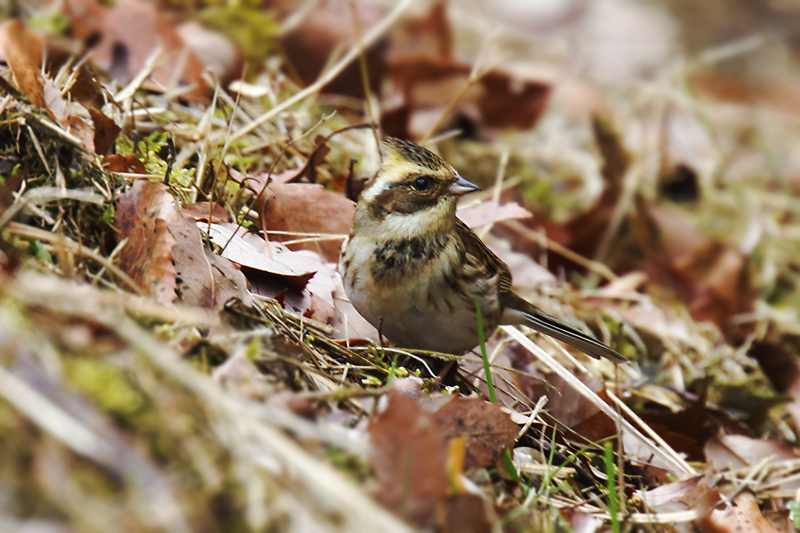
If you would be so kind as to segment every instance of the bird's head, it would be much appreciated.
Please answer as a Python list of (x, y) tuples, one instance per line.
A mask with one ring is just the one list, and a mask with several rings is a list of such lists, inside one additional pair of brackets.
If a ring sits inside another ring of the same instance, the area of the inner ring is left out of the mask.
[(389, 138), (382, 143), (383, 158), (380, 169), (374, 181), (361, 195), (359, 206), (368, 213), (370, 218), (385, 221), (411, 229), (427, 227), (433, 229), (448, 223), (455, 223), (455, 212), (458, 199), (461, 195), (478, 190), (479, 187), (460, 176), (455, 169), (433, 152), (410, 142), (394, 138)]

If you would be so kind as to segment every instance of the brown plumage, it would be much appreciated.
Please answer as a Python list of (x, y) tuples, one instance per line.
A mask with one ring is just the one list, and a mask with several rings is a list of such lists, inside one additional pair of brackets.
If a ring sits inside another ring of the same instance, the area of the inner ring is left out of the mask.
[(479, 188), (458, 175), (456, 171), (436, 154), (407, 141), (389, 139), (383, 143), (384, 155), (380, 171), (359, 199), (352, 232), (343, 245), (339, 266), (348, 297), (359, 312), (396, 346), (457, 354), (463, 353), (478, 344), (475, 299), (480, 300), (485, 333), (487, 337), (501, 324), (523, 324), (566, 343), (593, 357), (605, 357), (618, 362), (626, 360), (614, 350), (543, 312), (511, 291), (512, 281), (510, 270), (455, 214), (458, 197)]

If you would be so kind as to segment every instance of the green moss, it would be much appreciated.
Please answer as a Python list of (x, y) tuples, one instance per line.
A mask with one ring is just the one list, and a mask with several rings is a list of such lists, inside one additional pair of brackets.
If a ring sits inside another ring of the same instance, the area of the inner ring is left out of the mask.
[(103, 409), (119, 417), (128, 418), (133, 416), (142, 410), (146, 403), (146, 399), (130, 383), (122, 369), (102, 359), (82, 358), (64, 358), (66, 376), (73, 386)]
[(246, 57), (261, 60), (275, 49), (275, 38), (278, 34), (280, 26), (273, 13), (264, 12), (263, 8), (246, 6), (247, 2), (237, 2), (207, 9), (200, 13), (199, 19), (207, 26), (224, 34), (233, 41)]

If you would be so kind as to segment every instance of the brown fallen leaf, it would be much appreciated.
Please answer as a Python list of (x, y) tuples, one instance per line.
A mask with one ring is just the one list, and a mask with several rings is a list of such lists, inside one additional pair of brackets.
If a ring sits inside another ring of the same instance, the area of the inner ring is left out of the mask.
[(455, 114), (478, 125), (482, 130), (499, 130), (509, 128), (528, 129), (534, 125), (545, 108), (550, 95), (550, 84), (533, 75), (527, 65), (507, 63), (484, 72), (468, 86), (474, 64), (459, 61), (453, 54), (453, 31), (448, 17), (446, 1), (431, 2), (428, 11), (410, 19), (397, 30), (387, 54), (387, 62), (391, 81), (390, 92), (384, 99), (399, 103), (381, 117), (381, 125), (388, 134), (406, 138), (423, 136), (453, 101)]
[(448, 487), (445, 466), (447, 458), (447, 445), (443, 434), (431, 415), (426, 412), (411, 398), (396, 393), (388, 395), (388, 404), (386, 410), (379, 414), (371, 424), (369, 430), (372, 447), (371, 462), (378, 485), (378, 499), (388, 508), (417, 527), (435, 523), (435, 508), (445, 497)]
[(196, 87), (181, 96), (188, 99), (204, 99), (207, 95), (207, 85), (202, 76), (204, 67), (193, 51), (186, 45), (173, 25), (151, 4), (138, 0), (120, 0), (108, 8), (96, 0), (65, 0), (64, 11), (69, 19), (73, 35), (85, 44), (96, 43), (92, 51), (92, 60), (112, 74), (124, 86), (145, 66), (148, 59), (158, 46), (162, 48), (162, 60), (151, 75), (153, 82), (145, 83), (157, 91), (161, 87), (171, 88), (174, 81), (178, 81), (182, 85), (192, 85)]
[(336, 288), (336, 279), (338, 276), (334, 265), (327, 264), (319, 269), (309, 281), (304, 290), (304, 295), (307, 295), (310, 300), (307, 309), (309, 317), (327, 323), (335, 316), (336, 312), (334, 300), (334, 292)]
[(434, 413), (434, 420), (448, 440), (462, 435), (467, 438), (466, 460), (464, 465), (467, 470), (477, 468), (493, 466), (500, 460), (503, 449), (512, 449), (519, 427), (499, 406), (478, 398), (467, 398), (455, 397)]
[(337, 317), (337, 301), (333, 298), (336, 287), (341, 285), (338, 274), (332, 264), (321, 262), (317, 271), (309, 278), (294, 278), (276, 275), (244, 267), (244, 273), (250, 283), (250, 290), (254, 294), (279, 300), (284, 308), (325, 323), (330, 322)]
[(133, 154), (122, 155), (118, 154), (113, 154), (103, 157), (103, 167), (107, 172), (124, 173), (132, 173), (144, 175), (148, 173), (143, 163)]
[(463, 533), (489, 533), (493, 531), (493, 525), (498, 520), (491, 503), (486, 498), (476, 494), (463, 493), (450, 496), (444, 501), (446, 526), (441, 530)]
[(67, 108), (67, 103), (61, 94), (61, 91), (58, 89), (50, 78), (45, 77), (43, 80), (43, 91), (46, 107), (50, 112), (52, 117), (61, 123), (66, 118), (70, 115), (70, 114)]
[[(715, 472), (719, 472), (757, 466), (767, 460), (767, 464), (774, 464), (786, 461), (797, 461), (800, 457), (800, 450), (777, 441), (766, 439), (757, 439), (741, 435), (724, 435), (710, 439), (704, 447), (706, 459)], [(800, 488), (800, 480), (790, 480), (775, 486), (776, 490), (795, 490)]]
[[(592, 402), (580, 394), (576, 394), (574, 388), (566, 381), (556, 374), (544, 374), (539, 382), (533, 385), (532, 394), (536, 397), (543, 395), (549, 397), (548, 411), (550, 416), (568, 428), (575, 430), (583, 424), (586, 432), (589, 428), (590, 421), (594, 420), (596, 426), (602, 426), (584, 436), (590, 440), (598, 440), (616, 433), (616, 424), (609, 418)], [(587, 373), (576, 373), (577, 377), (591, 389), (599, 394), (603, 393), (603, 384), (595, 377)], [(592, 417), (600, 417), (608, 421), (602, 424)]]
[(752, 494), (743, 493), (735, 498), (733, 504), (723, 509), (715, 509), (707, 516), (692, 523), (694, 529), (702, 533), (777, 533), (781, 531), (766, 520)]
[(230, 299), (237, 298), (247, 305), (252, 304), (252, 298), (247, 290), (247, 282), (241, 271), (235, 268), (229, 260), (221, 257), (203, 246), (199, 229), (193, 219), (179, 213), (169, 223), (168, 228), (176, 243), (173, 249), (174, 265), (176, 272), (177, 289), (181, 300), (187, 304), (208, 309), (221, 310)]
[[(40, 67), (46, 46), (44, 39), (21, 20), (11, 20), (0, 27), (0, 56), (5, 55), (15, 74), (15, 78), (20, 89), (35, 105), (43, 109), (69, 133), (80, 140), (87, 151), (103, 155), (111, 150), (120, 130), (113, 120), (87, 102), (83, 105), (67, 101), (51, 79), (43, 75)], [(91, 92), (87, 87), (90, 83), (99, 88), (99, 82), (90, 76), (83, 75), (82, 80), (81, 93)], [(63, 50), (56, 48), (54, 54), (63, 53)], [(47, 47), (49, 54), (52, 47)], [(89, 117), (85, 117), (88, 110)]]
[[(307, 163), (297, 170), (289, 170), (277, 175), (271, 175), (264, 173), (247, 178), (245, 182), (247, 186), (256, 195), (256, 208), (262, 230), (266, 232), (271, 240), (282, 242), (301, 238), (301, 235), (290, 235), (270, 234), (271, 231), (303, 234), (308, 233), (326, 234), (333, 235), (333, 239), (323, 238), (289, 245), (292, 250), (305, 249), (319, 251), (328, 261), (337, 262), (342, 238), (336, 235), (346, 235), (351, 230), (355, 208), (355, 203), (339, 194), (328, 191), (316, 183), (316, 169), (331, 150), (326, 143), (332, 136), (345, 130), (364, 127), (362, 124), (338, 130), (327, 137), (317, 136), (314, 147), (308, 157)], [(312, 183), (295, 183), (301, 179), (306, 179)]]
[(14, 74), (17, 87), (35, 106), (49, 111), (44, 91), (44, 80), (40, 68), (40, 60), (44, 44), (42, 38), (21, 19), (12, 19), (0, 26), (0, 55), (4, 56)]
[(92, 107), (87, 107), (87, 110), (90, 114), (93, 126), (92, 151), (99, 155), (106, 155), (113, 147), (121, 129), (112, 119), (102, 112)]
[[(340, 47), (349, 48), (355, 44), (357, 34), (354, 30), (353, 14), (348, 3), (341, 0), (328, 0), (317, 5), (304, 16), (302, 21), (281, 37), (281, 45), (291, 67), (291, 71), (296, 73), (304, 85), (312, 83), (317, 79), (328, 64), (331, 51)], [(352, 96), (359, 98), (364, 98), (364, 85), (359, 64), (353, 63), (324, 88), (324, 92)], [(384, 37), (364, 52), (372, 94), (378, 94), (385, 71), (385, 52), (387, 41)], [(363, 2), (353, 4), (362, 35), (374, 24), (380, 20), (381, 14), (378, 6)], [(288, 15), (297, 7), (291, 0), (284, 0), (275, 3)]]
[(731, 316), (748, 311), (752, 307), (754, 295), (750, 287), (747, 270), (747, 257), (731, 246), (708, 236), (688, 219), (688, 215), (675, 208), (644, 203), (640, 200), (637, 220), (632, 224), (633, 236), (646, 257), (643, 268), (651, 278), (663, 286), (672, 288), (686, 304), (695, 321), (711, 321), (724, 331)]
[(235, 44), (226, 36), (219, 32), (208, 29), (196, 21), (189, 21), (180, 25), (176, 29), (181, 38), (207, 68), (212, 71), (222, 86), (226, 86), (237, 76), (241, 75), (243, 60), (242, 54)]
[(163, 304), (172, 303), (177, 298), (176, 289), (176, 270), (173, 264), (173, 248), (177, 242), (168, 230), (168, 224), (179, 214), (173, 198), (164, 183), (136, 180), (128, 192), (123, 195), (117, 206), (115, 225), (119, 231), (119, 240), (127, 239), (127, 243), (117, 256), (118, 265), (150, 295)]
[(91, 121), (82, 117), (72, 114), (68, 114), (58, 122), (66, 131), (78, 139), (87, 151), (93, 152), (94, 145), (93, 141), (94, 135), (94, 128)]
[(635, 490), (634, 495), (634, 501), (644, 504), (650, 511), (660, 513), (680, 512), (690, 510), (697, 510), (701, 515), (711, 512), (715, 505), (721, 501), (722, 497), (718, 489), (709, 485), (705, 475), (700, 475), (662, 485), (650, 490)]
[[(262, 230), (267, 231), (278, 231), (300, 233), (320, 233), (346, 235), (351, 230), (355, 209), (355, 203), (341, 195), (325, 190), (321, 185), (300, 183), (272, 183), (266, 190), (257, 208), (259, 214)], [(338, 262), (341, 239), (316, 241), (289, 245), (290, 249), (303, 249), (319, 251), (328, 261)], [(271, 240), (282, 241), (301, 238), (297, 236), (270, 235)]]
[(685, 456), (688, 461), (701, 461), (705, 458), (703, 454), (703, 447), (719, 428), (720, 424), (716, 422), (705, 407), (705, 399), (702, 398), (681, 411), (675, 412), (639, 412), (640, 416), (671, 448)]
[(116, 226), (120, 231), (120, 239), (129, 239), (117, 258), (121, 267), (152, 296), (162, 303), (171, 303), (178, 297), (187, 304), (204, 308), (219, 310), (232, 298), (238, 298), (248, 306), (251, 299), (244, 276), (230, 261), (204, 249), (196, 221), (182, 214), (167, 186), (160, 182), (137, 180), (132, 187), (120, 200), (117, 210)]
[(208, 202), (196, 202), (189, 204), (182, 204), (181, 209), (184, 214), (193, 218), (197, 221), (210, 221), (214, 223), (218, 223), (229, 222), (228, 214), (224, 207), (216, 203), (211, 204)]

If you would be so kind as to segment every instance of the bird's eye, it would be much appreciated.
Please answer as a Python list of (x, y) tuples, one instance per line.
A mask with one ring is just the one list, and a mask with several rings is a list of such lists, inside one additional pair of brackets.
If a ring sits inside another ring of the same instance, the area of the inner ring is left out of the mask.
[(430, 178), (426, 177), (418, 177), (413, 181), (412, 186), (413, 189), (419, 192), (423, 192), (429, 188), (431, 184)]

